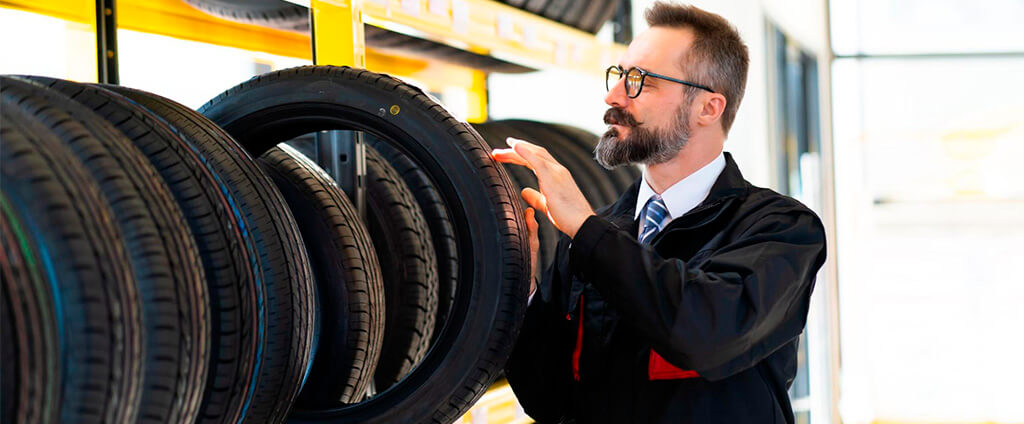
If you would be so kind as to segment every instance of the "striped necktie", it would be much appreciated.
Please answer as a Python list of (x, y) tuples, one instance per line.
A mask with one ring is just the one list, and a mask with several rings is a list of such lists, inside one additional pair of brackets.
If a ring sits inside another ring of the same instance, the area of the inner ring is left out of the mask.
[(662, 222), (669, 215), (664, 201), (660, 195), (654, 195), (649, 199), (645, 208), (645, 217), (641, 234), (639, 239), (641, 243), (648, 245), (661, 228)]

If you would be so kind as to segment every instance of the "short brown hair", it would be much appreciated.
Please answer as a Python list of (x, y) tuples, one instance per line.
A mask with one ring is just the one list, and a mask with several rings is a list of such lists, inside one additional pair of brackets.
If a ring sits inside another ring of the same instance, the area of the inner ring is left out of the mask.
[[(688, 28), (694, 32), (695, 37), (692, 48), (683, 60), (683, 69), (688, 69), (694, 82), (708, 86), (725, 97), (727, 102), (721, 118), (723, 130), (728, 134), (743, 96), (749, 64), (748, 50), (735, 27), (721, 16), (689, 5), (679, 5), (658, 1), (645, 12), (646, 21), (650, 27)], [(688, 87), (693, 98), (693, 88)]]

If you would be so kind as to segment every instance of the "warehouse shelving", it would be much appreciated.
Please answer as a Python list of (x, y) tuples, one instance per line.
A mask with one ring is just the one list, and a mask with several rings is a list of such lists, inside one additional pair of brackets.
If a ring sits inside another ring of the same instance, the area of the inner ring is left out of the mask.
[[(590, 75), (603, 75), (605, 65), (615, 61), (625, 50), (625, 46), (600, 40), (588, 33), (491, 0), (288, 0), (293, 3), (308, 7), (312, 10), (313, 35), (226, 21), (203, 13), (178, 0), (44, 0), (0, 0), (0, 7), (32, 12), (102, 28), (104, 7), (108, 19), (115, 20), (118, 28), (310, 60), (322, 65), (348, 65), (415, 79), (434, 92), (449, 87), (461, 87), (467, 95), (467, 121), (482, 122), (487, 119), (486, 73), (430, 60), (397, 56), (364, 48), (363, 23), (447, 44), (479, 54), (487, 54), (514, 63), (540, 69), (566, 69)], [(458, 422), (530, 422), (517, 404), (507, 382), (500, 381)], [(100, 55), (116, 60), (116, 49)], [(97, 31), (97, 41), (103, 42), (102, 31)]]
[[(593, 35), (491, 0), (296, 0), (292, 3), (311, 6), (315, 20), (321, 20), (326, 24), (314, 25), (316, 31), (320, 32), (317, 63), (356, 66), (421, 81), (432, 91), (441, 91), (445, 87), (461, 87), (469, 94), (467, 120), (474, 123), (486, 120), (486, 77), (483, 73), (435, 61), (398, 56), (364, 49), (361, 40), (356, 41), (354, 27), (337, 23), (358, 21), (453, 45), (477, 53), (489, 54), (511, 62), (541, 69), (560, 68), (598, 75), (625, 50), (624, 46), (595, 39)], [(243, 49), (312, 60), (311, 37), (307, 34), (231, 22), (214, 17), (194, 9), (180, 0), (116, 0), (116, 18), (118, 28)], [(96, 24), (96, 2), (81, 0), (0, 0), (0, 6), (38, 13), (80, 23)]]

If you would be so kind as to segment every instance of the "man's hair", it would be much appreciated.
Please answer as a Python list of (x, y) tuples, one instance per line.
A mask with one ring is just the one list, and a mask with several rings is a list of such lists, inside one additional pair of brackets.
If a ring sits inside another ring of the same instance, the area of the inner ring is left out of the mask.
[[(728, 134), (744, 94), (749, 62), (748, 50), (736, 29), (725, 19), (719, 15), (688, 5), (679, 5), (658, 1), (645, 12), (646, 21), (650, 27), (663, 27), (692, 30), (695, 36), (692, 48), (683, 59), (682, 68), (687, 71), (694, 82), (708, 86), (718, 93), (723, 94), (727, 101), (721, 120), (724, 132)], [(696, 95), (695, 88), (687, 87), (690, 100)]]

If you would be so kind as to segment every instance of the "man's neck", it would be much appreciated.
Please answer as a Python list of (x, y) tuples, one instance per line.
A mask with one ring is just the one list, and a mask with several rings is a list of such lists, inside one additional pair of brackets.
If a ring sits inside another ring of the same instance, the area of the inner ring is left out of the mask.
[(687, 177), (711, 162), (722, 152), (724, 140), (718, 141), (712, 140), (702, 141), (691, 139), (689, 143), (672, 159), (667, 162), (648, 166), (645, 172), (646, 181), (656, 193), (660, 194), (673, 185)]

